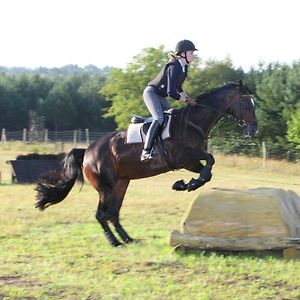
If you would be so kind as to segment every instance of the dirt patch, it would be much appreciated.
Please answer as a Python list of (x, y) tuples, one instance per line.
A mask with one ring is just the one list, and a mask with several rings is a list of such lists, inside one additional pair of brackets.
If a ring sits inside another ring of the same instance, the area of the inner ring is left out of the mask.
[(9, 285), (13, 285), (19, 287), (29, 287), (42, 286), (39, 283), (30, 281), (25, 279), (20, 276), (0, 276), (0, 286)]

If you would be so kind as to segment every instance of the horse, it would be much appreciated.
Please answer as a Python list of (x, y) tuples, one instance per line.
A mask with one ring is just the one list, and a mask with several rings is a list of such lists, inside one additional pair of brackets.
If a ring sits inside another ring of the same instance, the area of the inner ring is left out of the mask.
[[(72, 149), (64, 158), (62, 170), (58, 172), (50, 173), (42, 177), (35, 188), (37, 192), (36, 199), (36, 208), (42, 210), (65, 199), (77, 180), (85, 177), (96, 190), (99, 196), (99, 202), (96, 214), (96, 218), (102, 227), (105, 235), (111, 245), (116, 247), (136, 241), (127, 233), (120, 223), (119, 214), (126, 191), (131, 179), (145, 178), (178, 169), (186, 169), (200, 175), (197, 179), (192, 178), (187, 184), (182, 180), (174, 182), (173, 189), (183, 191), (194, 191), (212, 179), (211, 171), (215, 161), (213, 155), (207, 152), (207, 141), (210, 131), (221, 118), (228, 118), (236, 122), (244, 129), (244, 135), (252, 137), (257, 133), (257, 122), (254, 102), (249, 88), (240, 81), (239, 84), (230, 83), (204, 93), (195, 98), (197, 105), (172, 110), (171, 137), (162, 143), (156, 142), (156, 152), (153, 160), (140, 161), (140, 157), (143, 147), (143, 143), (130, 144), (126, 143), (126, 137), (127, 129), (110, 133), (96, 140), (85, 149), (77, 148)], [(113, 224), (116, 232), (123, 241), (121, 243), (109, 227)], [(206, 161), (205, 166), (200, 161)]]

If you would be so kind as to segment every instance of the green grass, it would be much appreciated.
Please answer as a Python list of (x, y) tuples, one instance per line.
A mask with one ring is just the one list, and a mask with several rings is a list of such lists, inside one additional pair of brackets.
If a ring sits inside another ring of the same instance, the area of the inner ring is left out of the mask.
[[(86, 183), (80, 192), (80, 185), (76, 185), (66, 200), (42, 212), (34, 209), (34, 185), (12, 185), (7, 183), (0, 185), (0, 299), (152, 299), (246, 299), (300, 299), (300, 260), (285, 260), (280, 253), (240, 253), (194, 252), (174, 251), (166, 241), (171, 230), (179, 228), (179, 224), (184, 212), (197, 194), (215, 187), (226, 188), (280, 187), (286, 189), (292, 189), (300, 195), (300, 166), (283, 162), (269, 161), (266, 168), (261, 168), (259, 159), (221, 156), (217, 154), (213, 180), (205, 187), (193, 193), (171, 191), (171, 186), (174, 181), (183, 178), (188, 179), (195, 175), (185, 171), (177, 171), (151, 178), (132, 181), (127, 192), (121, 212), (121, 222), (132, 237), (141, 239), (140, 243), (116, 249), (109, 246), (94, 216), (97, 205), (97, 195), (94, 189)], [(18, 150), (5, 150), (0, 148), (1, 157), (7, 157)]]

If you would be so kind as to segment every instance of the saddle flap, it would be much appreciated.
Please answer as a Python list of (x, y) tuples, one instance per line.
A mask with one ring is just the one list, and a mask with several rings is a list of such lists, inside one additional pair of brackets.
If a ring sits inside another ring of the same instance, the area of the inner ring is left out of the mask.
[[(127, 144), (138, 143), (144, 143), (146, 134), (153, 119), (154, 118), (144, 118), (144, 120), (149, 120), (149, 121), (137, 123), (131, 123), (128, 127), (127, 131), (126, 132), (126, 142)], [(163, 128), (161, 134), (162, 139), (164, 140), (171, 137), (171, 133), (170, 126), (172, 118), (172, 114), (168, 113), (166, 114), (165, 115), (165, 120)]]
[(135, 124), (142, 123), (148, 123), (153, 121), (153, 118), (151, 117), (144, 117), (133, 114), (131, 117), (131, 123)]

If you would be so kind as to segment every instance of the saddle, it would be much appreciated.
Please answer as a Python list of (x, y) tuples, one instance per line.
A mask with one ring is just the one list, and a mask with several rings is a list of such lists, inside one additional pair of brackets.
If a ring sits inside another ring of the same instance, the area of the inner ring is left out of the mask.
[[(147, 132), (150, 126), (153, 119), (152, 117), (143, 117), (136, 115), (132, 115), (131, 119), (131, 123), (128, 127), (126, 134), (126, 138), (125, 142), (128, 144), (139, 143), (144, 143), (146, 135)], [(172, 109), (165, 112), (164, 113), (164, 121), (161, 133), (161, 138), (164, 140), (168, 138), (171, 138), (170, 126), (172, 118)]]

